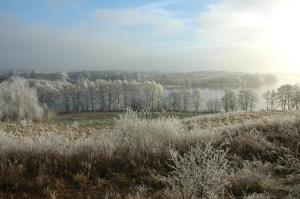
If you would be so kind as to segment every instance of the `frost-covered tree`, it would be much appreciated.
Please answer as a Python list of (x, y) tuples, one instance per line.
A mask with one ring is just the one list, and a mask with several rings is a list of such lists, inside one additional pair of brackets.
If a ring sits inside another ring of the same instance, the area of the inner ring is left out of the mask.
[(172, 108), (173, 111), (180, 111), (182, 106), (182, 91), (181, 93), (179, 89), (172, 89), (170, 92), (169, 96), (170, 100), (170, 104)]
[(58, 80), (65, 81), (69, 78), (67, 73), (65, 71), (61, 71), (56, 75), (58, 76)]
[(265, 99), (267, 107), (267, 111), (268, 110), (270, 109), (270, 105), (271, 95), (272, 94), (270, 90), (268, 90), (263, 94), (263, 98)]
[(251, 90), (241, 89), (238, 95), (238, 102), (241, 109), (245, 111), (251, 110), (252, 111), (256, 106), (256, 104), (258, 100), (257, 94), (253, 91)]
[(60, 93), (59, 86), (58, 82), (54, 81), (40, 80), (30, 79), (29, 82), (31, 87), (35, 88), (36, 89), (39, 101), (41, 104), (45, 104), (51, 109), (55, 110), (56, 106), (55, 102), (59, 97)]
[(182, 97), (183, 107), (183, 111), (186, 111), (184, 112), (188, 111), (188, 109), (191, 103), (192, 91), (189, 89), (184, 89), (180, 92), (182, 92)]
[(95, 109), (96, 95), (96, 85), (94, 81), (88, 81), (88, 89), (87, 87), (88, 91), (89, 97), (91, 108), (91, 109), (94, 113)]
[(272, 111), (275, 107), (276, 109), (276, 101), (277, 97), (277, 93), (274, 89), (271, 91), (270, 100), (270, 108)]
[(256, 107), (257, 102), (258, 104), (258, 98), (257, 94), (253, 91), (250, 90), (249, 93), (250, 97), (249, 98), (249, 106), (251, 111), (253, 111)]
[(137, 110), (137, 99), (138, 93), (137, 95), (139, 88), (138, 90), (139, 84), (137, 81), (133, 80), (134, 81), (130, 81), (128, 87), (129, 85), (130, 101), (130, 107), (135, 110)]
[(219, 99), (217, 98), (212, 98), (214, 99), (209, 99), (206, 103), (206, 107), (208, 112), (211, 113), (217, 113), (221, 112), (221, 103)]
[(195, 89), (192, 93), (192, 98), (193, 104), (195, 108), (195, 111), (198, 112), (199, 112), (199, 109), (202, 103), (202, 101), (201, 90), (199, 89)]
[(159, 84), (156, 84), (155, 95), (155, 99), (154, 99), (156, 102), (156, 106), (157, 106), (156, 110), (159, 111), (161, 110), (162, 99), (164, 94), (164, 88), (161, 84), (157, 83)]
[(293, 87), (294, 93), (293, 91), (292, 102), (292, 108), (296, 110), (299, 110), (300, 106), (300, 89), (299, 85), (294, 85)]
[(71, 112), (72, 108), (72, 102), (71, 104), (72, 98), (72, 84), (68, 82), (64, 81), (60, 82), (59, 83), (59, 89), (62, 96), (63, 101), (64, 103), (65, 111), (67, 112)]
[(155, 88), (156, 84), (155, 86), (154, 82), (149, 81), (145, 81), (142, 86), (143, 87), (144, 105), (147, 109), (152, 110), (153, 108), (154, 96)]
[(120, 91), (119, 87), (116, 81), (109, 81), (106, 85), (107, 96), (108, 108), (109, 111), (112, 111), (113, 107), (113, 104), (114, 106), (118, 98)]
[(230, 90), (225, 90), (225, 93), (223, 97), (222, 98), (222, 103), (223, 107), (226, 112), (233, 111), (235, 111), (237, 108), (237, 96), (234, 91)]
[(286, 84), (281, 86), (277, 89), (277, 96), (282, 109), (283, 110), (290, 110), (292, 107), (292, 101), (293, 91), (293, 86), (290, 84)]
[(1, 120), (5, 120), (20, 121), (25, 120), (29, 121), (42, 119), (44, 115), (43, 109), (39, 103), (37, 94), (35, 89), (30, 88), (28, 81), (22, 78), (18, 77), (12, 77), (11, 79), (4, 82), (0, 84), (0, 116)]
[(99, 110), (104, 110), (106, 106), (106, 102), (105, 98), (106, 94), (106, 86), (107, 82), (104, 80), (99, 79), (95, 81), (96, 90), (98, 98), (98, 100), (97, 98)]

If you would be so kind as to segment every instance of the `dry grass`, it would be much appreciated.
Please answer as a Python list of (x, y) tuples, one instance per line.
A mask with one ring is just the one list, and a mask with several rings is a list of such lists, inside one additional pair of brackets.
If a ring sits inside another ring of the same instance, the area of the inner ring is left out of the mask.
[[(170, 165), (176, 166), (171, 159), (170, 148), (181, 154), (188, 154), (191, 148), (200, 145), (204, 145), (211, 141), (214, 148), (229, 148), (227, 158), (233, 172), (228, 179), (229, 183), (226, 187), (226, 194), (222, 197), (233, 198), (281, 198), (289, 194), (289, 188), (300, 183), (299, 143), (300, 137), (300, 123), (297, 119), (295, 112), (262, 113), (249, 113), (250, 117), (245, 113), (199, 117), (181, 120), (174, 118), (160, 118), (152, 119), (140, 118), (134, 113), (128, 113), (116, 121), (114, 127), (109, 129), (95, 129), (90, 127), (86, 129), (82, 126), (73, 126), (42, 123), (36, 123), (26, 126), (17, 125), (12, 123), (1, 123), (0, 142), (0, 198), (70, 198), (174, 198), (173, 192), (167, 181), (167, 176), (171, 176), (174, 169)], [(204, 126), (205, 121), (210, 121), (214, 125)]]

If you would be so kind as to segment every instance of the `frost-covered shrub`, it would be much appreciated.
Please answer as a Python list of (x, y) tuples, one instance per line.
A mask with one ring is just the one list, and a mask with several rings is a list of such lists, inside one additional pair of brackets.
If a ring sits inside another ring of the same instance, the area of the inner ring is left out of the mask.
[(118, 139), (119, 145), (126, 145), (132, 150), (142, 150), (152, 152), (156, 151), (160, 151), (162, 147), (167, 148), (169, 144), (173, 143), (183, 135), (185, 131), (183, 124), (181, 123), (179, 119), (170, 117), (161, 117), (154, 119), (150, 119), (145, 116), (140, 116), (135, 112), (130, 111), (120, 116), (120, 117), (116, 122), (114, 130), (114, 133)]
[(266, 194), (259, 194), (256, 193), (243, 197), (243, 199), (270, 199), (270, 196)]
[[(274, 166), (270, 163), (258, 161), (248, 162), (250, 161), (244, 161), (243, 163), (243, 167), (237, 171), (236, 172), (231, 178), (230, 181), (231, 186), (230, 187), (230, 192), (234, 194), (234, 195), (253, 194), (255, 195), (255, 193), (260, 194), (269, 193), (273, 191), (277, 187), (282, 187), (272, 176), (271, 172)], [(250, 195), (249, 198), (251, 198)]]
[(25, 120), (29, 121), (41, 119), (43, 116), (43, 109), (39, 104), (36, 92), (34, 89), (30, 88), (28, 83), (25, 79), (18, 77), (14, 77), (0, 84), (0, 116), (1, 120), (7, 120), (20, 121)]
[(176, 197), (184, 199), (199, 198), (205, 198), (209, 199), (216, 198), (224, 192), (225, 186), (229, 183), (228, 178), (230, 171), (229, 162), (227, 159), (228, 150), (223, 150), (219, 148), (214, 147), (211, 142), (204, 145), (205, 146), (198, 145), (194, 148), (190, 148), (190, 150), (188, 153), (181, 155), (176, 151), (172, 149), (170, 151), (173, 163), (172, 167), (174, 170), (170, 173), (172, 174), (168, 177), (168, 181), (172, 188), (172, 191)]

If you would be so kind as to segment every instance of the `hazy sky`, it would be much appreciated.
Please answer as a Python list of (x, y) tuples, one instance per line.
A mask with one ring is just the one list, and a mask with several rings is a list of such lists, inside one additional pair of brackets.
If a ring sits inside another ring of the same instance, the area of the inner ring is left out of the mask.
[(144, 71), (146, 70), (177, 71), (222, 70), (250, 72), (300, 72), (300, 62), (298, 54), (300, 50), (300, 29), (299, 25), (300, 15), (300, 4), (298, 0), (164, 0), (158, 1), (140, 0), (9, 0), (0, 0), (0, 69), (31, 69), (47, 71), (54, 70), (134, 70)]

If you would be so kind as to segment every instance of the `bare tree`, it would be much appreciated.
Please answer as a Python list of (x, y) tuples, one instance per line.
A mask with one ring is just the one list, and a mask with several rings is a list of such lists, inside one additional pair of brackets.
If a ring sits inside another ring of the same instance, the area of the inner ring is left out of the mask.
[(191, 103), (191, 99), (192, 93), (190, 89), (183, 89), (182, 92), (183, 109), (185, 112), (188, 111), (188, 108)]
[(267, 111), (268, 110), (270, 109), (270, 105), (271, 97), (272, 94), (270, 90), (268, 90), (263, 94), (263, 98), (265, 99), (267, 107)]
[(199, 89), (195, 89), (192, 94), (193, 103), (195, 108), (195, 111), (198, 112), (199, 112), (199, 109), (202, 103), (202, 101), (201, 90)]
[(170, 101), (172, 108), (173, 111), (177, 111), (181, 110), (182, 96), (180, 90), (176, 89), (174, 89), (170, 91), (170, 96), (169, 94), (170, 100)]
[(253, 111), (255, 109), (256, 105), (258, 102), (258, 97), (256, 93), (250, 90), (249, 91), (249, 102), (250, 110)]
[(117, 84), (116, 86), (115, 82), (109, 81), (107, 85), (106, 83), (107, 98), (108, 106), (108, 111), (111, 111), (114, 103), (115, 103), (116, 100), (119, 94), (119, 90)]
[(62, 95), (63, 101), (64, 99), (65, 110), (66, 112), (70, 112), (71, 110), (72, 88), (72, 84), (68, 82), (60, 82), (60, 91)]
[(291, 110), (292, 106), (290, 105), (292, 105), (291, 100), (292, 102), (293, 90), (293, 86), (290, 84), (286, 84), (281, 86), (277, 89), (279, 103), (280, 103), (282, 110)]
[(137, 106), (136, 102), (137, 100), (136, 101), (138, 86), (138, 82), (134, 80), (129, 82), (130, 102), (130, 107), (135, 110), (136, 108), (137, 110)]
[(250, 90), (242, 89), (244, 90), (240, 90), (238, 97), (238, 102), (240, 106), (241, 109), (245, 111), (251, 110), (252, 112), (254, 108), (255, 108), (258, 101), (258, 98), (256, 93), (251, 90)]
[(214, 99), (209, 99), (206, 103), (206, 107), (208, 112), (213, 113), (217, 113), (221, 112), (221, 103), (219, 99), (220, 98), (212, 98)]
[(96, 84), (98, 96), (99, 108), (100, 110), (104, 110), (106, 106), (106, 102), (105, 98), (106, 92), (106, 87), (107, 81), (103, 80), (99, 80), (101, 79), (97, 80), (96, 79)]
[(299, 85), (293, 85), (293, 89), (292, 104), (292, 109), (299, 110), (300, 106), (300, 89)]
[(234, 91), (230, 90), (225, 90), (225, 93), (223, 97), (222, 98), (222, 103), (223, 107), (226, 112), (233, 111), (235, 111), (237, 108), (237, 104), (238, 104), (237, 100), (237, 96)]
[(91, 103), (91, 108), (94, 113), (95, 110), (95, 103), (96, 99), (95, 101), (96, 95), (96, 83), (92, 81), (88, 81), (87, 84), (88, 84), (87, 87), (89, 95), (90, 105)]
[(272, 110), (277, 107), (274, 106), (276, 106), (277, 94), (277, 92), (273, 89), (270, 96), (270, 109)]
[(145, 81), (142, 86), (143, 88), (144, 95), (145, 101), (145, 102), (144, 106), (150, 110), (153, 110), (154, 106), (154, 98), (156, 86), (155, 82), (147, 81)]

